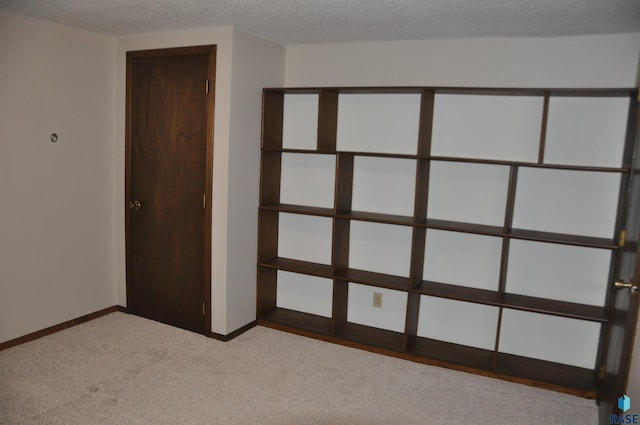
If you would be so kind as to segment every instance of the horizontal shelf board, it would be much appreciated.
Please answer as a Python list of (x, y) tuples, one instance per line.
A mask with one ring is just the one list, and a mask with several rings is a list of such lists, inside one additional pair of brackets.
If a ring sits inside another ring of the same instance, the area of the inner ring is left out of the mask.
[(418, 159), (418, 154), (389, 153), (368, 152), (356, 151), (343, 151), (339, 150), (333, 151), (325, 151), (310, 149), (282, 148), (266, 147), (262, 146), (262, 150), (268, 152), (292, 153), (311, 154), (334, 155), (338, 154), (342, 155), (357, 156), (388, 158), (411, 159)]
[(434, 87), (430, 89), (439, 94), (467, 94), (488, 95), (503, 96), (507, 95), (518, 96), (541, 96), (548, 94), (551, 96), (574, 97), (627, 97), (631, 95), (635, 89), (631, 88), (607, 88), (597, 89), (591, 88), (559, 89), (552, 88), (548, 89), (542, 88), (476, 88), (454, 87)]
[(371, 152), (353, 151), (344, 151), (338, 150), (337, 153), (341, 155), (368, 157), (392, 158), (399, 159), (418, 159), (418, 155), (416, 154), (388, 153)]
[(419, 93), (426, 88), (413, 86), (397, 87), (392, 86), (384, 87), (378, 87), (374, 86), (370, 87), (352, 87), (343, 86), (339, 87), (304, 87), (266, 88), (263, 90), (268, 91), (296, 94), (294, 93), (313, 94), (322, 91), (326, 91), (353, 94), (383, 94), (387, 93), (392, 94), (404, 94)]
[(630, 172), (628, 167), (613, 167), (593, 166), (581, 165), (559, 164), (544, 163), (542, 164), (538, 164), (524, 165), (522, 166), (535, 168), (556, 169), (560, 170), (581, 171), (603, 172), (624, 173)]
[(515, 294), (505, 293), (500, 300), (497, 291), (493, 291), (462, 286), (429, 281), (423, 281), (411, 291), (419, 294), (455, 300), (502, 307), (539, 313), (562, 317), (599, 322), (607, 322), (606, 308), (602, 307), (541, 298)]
[(428, 281), (423, 281), (415, 288), (409, 290), (409, 278), (354, 269), (346, 269), (339, 271), (332, 275), (330, 266), (321, 264), (277, 257), (258, 264), (259, 266), (320, 277), (345, 281), (407, 292), (415, 292), (425, 295), (461, 301), (477, 303), (557, 316), (605, 323), (607, 319), (606, 309), (603, 307), (548, 299), (508, 293), (503, 294), (500, 302), (498, 298), (498, 293), (494, 291)]
[(413, 290), (421, 294), (448, 299), (493, 305), (499, 305), (498, 296), (498, 291), (493, 291), (443, 283), (428, 281), (423, 281)]
[(276, 308), (263, 316), (259, 317), (258, 321), (266, 322), (312, 332), (324, 335), (329, 335), (331, 328), (331, 319), (325, 317), (282, 308)]
[(327, 278), (332, 278), (331, 273), (331, 266), (323, 264), (316, 263), (278, 257), (259, 263), (258, 266), (298, 273)]
[(432, 91), (439, 94), (467, 94), (490, 95), (543, 95), (548, 93), (552, 96), (599, 97), (597, 96), (612, 97), (626, 97), (635, 93), (637, 89), (633, 87), (625, 88), (570, 88), (564, 89), (560, 88), (508, 87), (471, 87), (449, 86), (397, 86), (375, 87), (357, 87), (336, 86), (332, 87), (282, 87), (264, 88), (265, 91), (288, 93), (292, 93), (313, 94), (322, 91), (331, 91), (341, 93), (355, 93), (359, 94), (374, 93), (419, 93), (424, 90), (428, 91)]
[(263, 145), (262, 150), (266, 152), (270, 152), (291, 153), (312, 154), (316, 154), (329, 155), (335, 154), (335, 152), (325, 152), (317, 150), (311, 149), (284, 148), (280, 148), (264, 147)]
[(511, 229), (509, 234), (512, 238), (519, 239), (563, 244), (596, 248), (607, 249), (614, 249), (618, 248), (616, 241), (611, 239), (574, 235), (546, 232), (536, 231), (521, 229)]
[(502, 226), (495, 226), (460, 222), (435, 219), (428, 219), (417, 224), (433, 229), (454, 231), (457, 232), (469, 233), (494, 236), (503, 236), (504, 234)]
[(584, 88), (586, 89), (549, 89), (550, 96), (567, 97), (629, 97), (638, 89), (612, 88), (590, 89)]
[(334, 274), (331, 273), (331, 266), (322, 264), (291, 259), (279, 257), (258, 263), (258, 266), (297, 273), (304, 274), (331, 279), (335, 279), (350, 282), (365, 284), (372, 286), (404, 291), (408, 291), (409, 287), (409, 278), (355, 269), (346, 269), (339, 271)]
[(624, 173), (629, 171), (629, 169), (625, 167), (609, 167), (563, 164), (540, 163), (532, 162), (516, 161), (481, 158), (472, 158), (456, 157), (431, 155), (427, 159), (434, 161), (464, 163), (485, 164), (507, 166), (516, 166), (534, 168), (555, 169), (562, 170), (583, 171), (606, 172), (613, 172)]
[(339, 88), (334, 88), (334, 91), (338, 91), (339, 93), (352, 94), (418, 94), (422, 92), (423, 88), (419, 87), (365, 87), (367, 88), (359, 87), (341, 87)]
[(409, 278), (361, 270), (351, 268), (334, 272), (334, 279), (345, 281), (363, 284), (390, 289), (405, 291), (408, 291), (410, 282)]
[(287, 94), (319, 94), (321, 89), (319, 88), (302, 87), (300, 88), (265, 88), (264, 91), (267, 92), (271, 92)]
[(285, 204), (274, 204), (272, 205), (264, 205), (260, 206), (260, 210), (275, 211), (289, 213), (309, 215), (331, 217), (334, 215), (334, 210), (331, 208), (319, 207), (314, 207), (301, 205)]
[(354, 220), (367, 221), (382, 223), (402, 225), (412, 226), (414, 224), (413, 217), (404, 216), (388, 214), (356, 211), (353, 211), (349, 213), (337, 213), (335, 217)]
[(412, 354), (436, 360), (453, 363), (464, 366), (489, 371), (493, 370), (494, 351), (482, 349), (421, 337), (417, 337), (415, 342), (409, 351)]
[(338, 328), (335, 333), (336, 337), (351, 341), (385, 349), (389, 349), (395, 351), (403, 351), (404, 339), (404, 335), (401, 333), (348, 322)]
[(499, 353), (496, 372), (498, 373), (551, 384), (561, 386), (574, 388), (585, 391), (596, 391), (595, 373), (593, 370), (541, 360), (508, 354)]
[(611, 239), (565, 234), (519, 229), (513, 229), (508, 232), (504, 232), (502, 226), (494, 226), (434, 219), (429, 219), (417, 222), (417, 225), (434, 229), (501, 237), (510, 237), (515, 239), (519, 239), (560, 244), (606, 249), (614, 249), (618, 248), (616, 242)]
[(455, 157), (448, 156), (430, 155), (427, 159), (434, 161), (448, 162), (481, 164), (500, 165), (506, 166), (515, 165), (522, 166), (526, 165), (528, 166), (533, 165), (536, 163), (531, 163), (519, 161), (500, 160), (496, 159), (484, 158), (477, 158)]
[(507, 308), (515, 309), (564, 317), (605, 323), (607, 320), (606, 309), (602, 307), (541, 298), (521, 295), (517, 294), (505, 293), (502, 297), (502, 305)]
[(371, 152), (351, 151), (323, 151), (307, 149), (283, 148), (279, 148), (263, 147), (262, 150), (266, 152), (294, 153), (305, 154), (334, 155), (338, 154), (354, 156), (405, 159), (425, 159), (433, 161), (462, 163), (485, 164), (503, 166), (514, 166), (534, 168), (580, 171), (622, 173), (630, 172), (628, 167), (608, 167), (581, 165), (561, 164), (543, 163), (503, 160), (484, 158), (472, 158), (441, 156), (429, 156), (423, 157), (416, 154), (386, 153)]
[(481, 88), (449, 87), (437, 87), (433, 89), (436, 94), (467, 95), (501, 96), (544, 96), (546, 90), (535, 88)]

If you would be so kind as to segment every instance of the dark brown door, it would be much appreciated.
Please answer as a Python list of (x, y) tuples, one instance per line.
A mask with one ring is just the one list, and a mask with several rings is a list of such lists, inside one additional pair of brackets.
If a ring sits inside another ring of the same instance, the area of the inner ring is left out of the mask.
[[(640, 252), (639, 248), (640, 234), (640, 160), (637, 148), (640, 134), (636, 127), (635, 136), (633, 130), (629, 136), (635, 140), (636, 151), (633, 159), (626, 197), (626, 212), (625, 227), (627, 238), (626, 242), (618, 256), (617, 279), (618, 287), (612, 284), (610, 300), (610, 312), (606, 343), (604, 353), (604, 373), (599, 385), (598, 400), (600, 415), (599, 424), (610, 424), (610, 414), (620, 415), (625, 413), (617, 407), (617, 399), (625, 394), (627, 385), (635, 331), (638, 314), (638, 289), (640, 285)], [(637, 104), (633, 99), (631, 105), (630, 120), (632, 128), (638, 125), (637, 114)], [(638, 394), (635, 403), (637, 407)]]
[(210, 328), (209, 295), (210, 291), (210, 203), (206, 198), (210, 190), (213, 106), (213, 71), (215, 50), (211, 47), (127, 53), (127, 60), (127, 221), (127, 309), (134, 314), (197, 332), (208, 333)]

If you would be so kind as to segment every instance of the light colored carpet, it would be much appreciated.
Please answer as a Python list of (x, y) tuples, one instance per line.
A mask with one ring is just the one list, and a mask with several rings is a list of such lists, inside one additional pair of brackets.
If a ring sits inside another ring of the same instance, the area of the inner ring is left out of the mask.
[(261, 327), (254, 328), (226, 344), (189, 332), (123, 313), (114, 313), (32, 342), (0, 352), (0, 424), (230, 424), (294, 425), (459, 424), (523, 425), (528, 424), (597, 424), (597, 409), (594, 401), (502, 381), (420, 364), (340, 346)]

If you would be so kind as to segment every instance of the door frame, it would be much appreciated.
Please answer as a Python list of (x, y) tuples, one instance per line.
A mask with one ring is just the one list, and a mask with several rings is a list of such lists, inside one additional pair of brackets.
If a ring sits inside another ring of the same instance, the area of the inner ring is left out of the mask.
[[(637, 221), (630, 223), (632, 217), (637, 217), (639, 186), (639, 182), (633, 178), (638, 175), (638, 161), (637, 157), (640, 153), (640, 113), (638, 91), (630, 92), (629, 112), (627, 122), (626, 143), (623, 166), (628, 168), (628, 174), (622, 178), (620, 196), (622, 201), (619, 207), (616, 229), (626, 232), (635, 229), (627, 236), (631, 239), (626, 241), (624, 236), (618, 252), (614, 257), (615, 263), (612, 268), (606, 306), (609, 310), (606, 328), (597, 361), (598, 387), (596, 398), (599, 408), (599, 423), (604, 424), (609, 423), (609, 414), (620, 413), (615, 402), (617, 398), (627, 391), (630, 368), (635, 346), (638, 342), (635, 338), (639, 304), (638, 295), (631, 293), (629, 289), (617, 288), (613, 284), (620, 279), (626, 279), (635, 285), (640, 285), (640, 246), (638, 242)], [(624, 328), (619, 358), (612, 359), (617, 368), (610, 373), (608, 366), (612, 364), (610, 349), (613, 329), (616, 325)], [(623, 256), (625, 252), (632, 253), (634, 260), (634, 266), (630, 276), (620, 276), (622, 267)], [(621, 297), (626, 309), (623, 311), (616, 309), (617, 304)]]
[(126, 269), (126, 290), (127, 308), (131, 310), (135, 308), (132, 295), (133, 285), (131, 221), (131, 211), (128, 207), (131, 191), (131, 158), (132, 138), (131, 129), (133, 60), (141, 58), (181, 56), (209, 54), (207, 113), (206, 161), (205, 170), (205, 192), (207, 201), (205, 205), (204, 244), (204, 295), (205, 311), (204, 318), (205, 322), (204, 335), (211, 336), (211, 273), (212, 259), (211, 255), (212, 237), (212, 194), (214, 129), (215, 95), (216, 57), (216, 45), (203, 45), (198, 46), (132, 51), (126, 51), (126, 87), (125, 132), (125, 196), (123, 204), (125, 219)]

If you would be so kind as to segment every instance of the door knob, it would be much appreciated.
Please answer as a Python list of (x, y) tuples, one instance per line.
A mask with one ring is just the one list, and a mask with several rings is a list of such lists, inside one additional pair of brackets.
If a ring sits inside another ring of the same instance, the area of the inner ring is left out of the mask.
[(128, 203), (129, 209), (133, 209), (137, 210), (141, 208), (141, 203), (138, 201), (129, 201)]
[(615, 281), (614, 284), (615, 289), (622, 289), (624, 288), (629, 289), (630, 294), (637, 294), (640, 292), (640, 288), (632, 283), (628, 282), (620, 281)]

